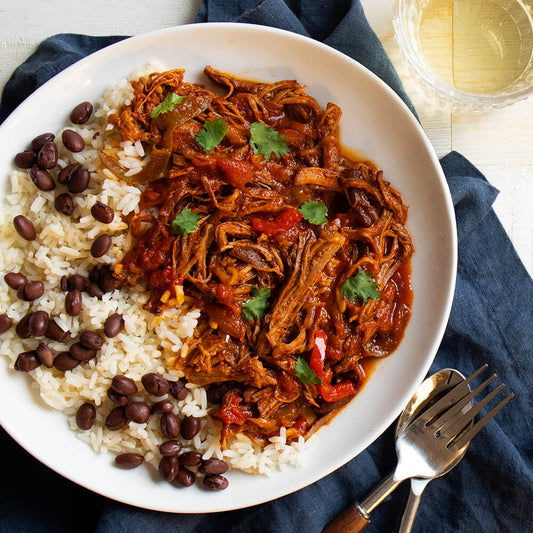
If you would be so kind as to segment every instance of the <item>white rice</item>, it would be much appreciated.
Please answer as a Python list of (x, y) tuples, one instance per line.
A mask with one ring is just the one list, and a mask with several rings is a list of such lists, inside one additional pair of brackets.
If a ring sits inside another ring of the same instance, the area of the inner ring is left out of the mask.
[[(66, 414), (71, 429), (97, 452), (134, 452), (142, 454), (147, 462), (157, 468), (160, 457), (158, 446), (164, 440), (159, 429), (159, 415), (153, 415), (144, 425), (130, 421), (121, 431), (109, 431), (104, 424), (105, 417), (114, 406), (106, 396), (113, 376), (123, 374), (134, 380), (142, 392), (141, 376), (148, 372), (157, 372), (174, 381), (181, 376), (167, 366), (167, 361), (182, 350), (184, 340), (193, 334), (200, 312), (196, 310), (185, 312), (177, 308), (166, 311), (160, 321), (142, 308), (147, 297), (125, 288), (105, 294), (101, 300), (83, 293), (82, 313), (74, 318), (65, 313), (65, 295), (60, 289), (61, 276), (77, 273), (87, 277), (94, 264), (115, 264), (131, 245), (131, 238), (120, 214), (126, 215), (136, 209), (140, 195), (139, 189), (121, 182), (107, 169), (102, 169), (97, 154), (109, 129), (106, 118), (134, 96), (131, 86), (126, 78), (106, 91), (96, 105), (92, 120), (83, 126), (72, 126), (86, 141), (86, 149), (78, 154), (67, 151), (61, 143), (61, 132), (55, 137), (59, 153), (58, 171), (74, 161), (81, 164), (92, 173), (89, 189), (75, 197), (75, 210), (70, 218), (54, 210), (54, 197), (66, 188), (58, 184), (56, 191), (44, 192), (34, 186), (27, 171), (15, 170), (10, 175), (11, 190), (0, 216), (0, 312), (7, 312), (15, 324), (30, 311), (45, 310), (70, 335), (61, 343), (44, 339), (55, 353), (67, 350), (83, 330), (102, 332), (104, 320), (113, 313), (122, 313), (125, 323), (125, 329), (115, 338), (106, 339), (96, 358), (65, 372), (41, 366), (31, 372), (32, 384), (47, 405)], [(173, 402), (180, 417), (191, 415), (201, 418), (201, 430), (191, 442), (184, 442), (184, 450), (199, 450), (205, 459), (214, 457), (224, 459), (232, 468), (251, 473), (267, 474), (286, 465), (299, 465), (306, 443), (302, 438), (288, 446), (284, 429), (264, 449), (243, 435), (232, 437), (226, 450), (220, 448), (220, 426), (208, 415), (209, 407), (205, 389), (188, 383), (187, 398), (178, 402), (170, 396), (148, 398), (153, 402), (167, 399)], [(31, 280), (42, 280), (45, 285), (45, 294), (34, 303), (17, 299), (15, 291), (6, 285), (3, 275), (9, 272), (21, 272)], [(0, 352), (14, 363), (19, 353), (35, 349), (42, 339), (19, 339), (14, 327), (0, 336)], [(118, 156), (129, 176), (139, 172), (146, 163), (142, 143), (122, 142)], [(92, 402), (97, 408), (96, 424), (89, 430), (79, 431), (75, 421), (75, 412), (85, 402)], [(30, 242), (23, 240), (16, 232), (11, 220), (18, 214), (26, 215), (36, 227), (37, 239)], [(89, 251), (93, 240), (102, 232), (112, 234), (114, 244), (103, 257), (94, 260)], [(112, 223), (105, 225), (93, 219), (89, 209), (98, 200), (111, 206), (116, 214)], [(140, 394), (133, 399), (147, 399)]]

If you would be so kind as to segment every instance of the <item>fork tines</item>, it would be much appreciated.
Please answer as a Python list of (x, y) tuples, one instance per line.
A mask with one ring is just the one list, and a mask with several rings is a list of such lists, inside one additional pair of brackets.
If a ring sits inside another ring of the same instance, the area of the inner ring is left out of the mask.
[(430, 427), (435, 430), (436, 437), (442, 437), (448, 440), (448, 448), (460, 449), (464, 446), (484, 427), (486, 423), (508, 403), (515, 394), (511, 393), (483, 417), (472, 425), (473, 420), (486, 405), (499, 394), (505, 385), (501, 384), (475, 405), (472, 404), (473, 399), (496, 378), (495, 373), (470, 392), (469, 384), (489, 366), (485, 364), (470, 376), (455, 386), (437, 402), (420, 415), (418, 420), (425, 423), (426, 427)]

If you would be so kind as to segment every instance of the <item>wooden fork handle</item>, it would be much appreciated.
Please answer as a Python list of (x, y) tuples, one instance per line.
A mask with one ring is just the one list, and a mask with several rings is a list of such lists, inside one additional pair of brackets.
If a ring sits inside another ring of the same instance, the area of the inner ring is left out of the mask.
[(370, 519), (362, 515), (353, 504), (351, 504), (323, 529), (322, 533), (357, 533), (361, 531), (370, 523)]
[(369, 516), (373, 509), (379, 505), (405, 478), (395, 479), (393, 472), (378, 484), (365, 499), (358, 503), (349, 505), (344, 511), (325, 527), (322, 533), (356, 533), (363, 530), (369, 524), (370, 520)]

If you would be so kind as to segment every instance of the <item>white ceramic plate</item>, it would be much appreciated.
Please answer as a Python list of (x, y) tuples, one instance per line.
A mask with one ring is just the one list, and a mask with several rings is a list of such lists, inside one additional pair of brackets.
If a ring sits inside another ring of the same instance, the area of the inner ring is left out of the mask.
[(210, 65), (236, 75), (261, 80), (298, 79), (323, 106), (330, 100), (342, 107), (341, 136), (345, 146), (363, 153), (377, 164), (410, 205), (408, 225), (417, 248), (412, 263), (414, 296), (413, 313), (402, 344), (395, 353), (380, 362), (371, 379), (356, 399), (319, 433), (319, 438), (307, 453), (302, 467), (286, 469), (269, 477), (231, 473), (229, 489), (221, 492), (209, 492), (196, 487), (181, 491), (159, 479), (146, 468), (126, 471), (113, 467), (111, 454), (96, 454), (67, 428), (66, 417), (47, 408), (30, 389), (28, 377), (9, 368), (5, 357), (0, 360), (0, 423), (27, 450), (46, 465), (69, 479), (105, 496), (141, 507), (170, 512), (211, 512), (242, 508), (280, 497), (310, 484), (337, 469), (371, 444), (395, 419), (429, 369), (443, 334), (451, 306), (456, 272), (456, 233), (452, 202), (442, 171), (430, 144), (417, 121), (392, 90), (358, 63), (331, 48), (299, 35), (256, 25), (224, 24), (199, 24), (178, 27), (128, 39), (92, 55), (62, 72), (34, 93), (8, 118), (0, 129), (2, 195), (5, 195), (7, 176), (12, 169), (12, 159), (36, 134), (61, 128), (71, 109), (81, 101), (97, 99), (106, 86), (117, 82), (151, 60), (160, 61), (169, 67), (187, 68), (187, 81), (201, 81), (204, 65)]

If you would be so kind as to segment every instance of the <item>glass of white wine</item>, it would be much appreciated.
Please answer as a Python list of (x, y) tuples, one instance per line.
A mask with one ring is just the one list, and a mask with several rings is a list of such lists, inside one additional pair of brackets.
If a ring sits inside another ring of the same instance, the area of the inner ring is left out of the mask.
[(411, 72), (438, 102), (448, 105), (453, 109), (485, 110), (489, 108), (504, 106), (525, 98), (533, 93), (533, 0), (396, 0), (394, 22), (395, 35), (402, 53)]

